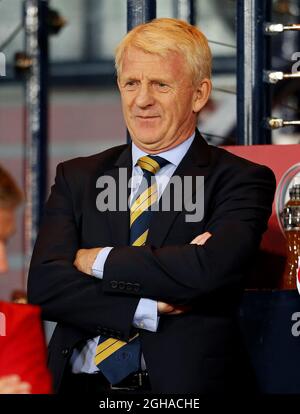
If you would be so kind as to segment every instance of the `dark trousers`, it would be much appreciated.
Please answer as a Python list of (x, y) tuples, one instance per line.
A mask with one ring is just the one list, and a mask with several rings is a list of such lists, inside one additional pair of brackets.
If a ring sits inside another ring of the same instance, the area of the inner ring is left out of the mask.
[(69, 371), (67, 371), (64, 376), (59, 392), (60, 395), (89, 394), (110, 393), (115, 395), (118, 394), (147, 394), (151, 393), (151, 386), (148, 377), (144, 374), (140, 377), (136, 374), (130, 376), (115, 386), (111, 386), (111, 385), (102, 373), (92, 374), (74, 374)]

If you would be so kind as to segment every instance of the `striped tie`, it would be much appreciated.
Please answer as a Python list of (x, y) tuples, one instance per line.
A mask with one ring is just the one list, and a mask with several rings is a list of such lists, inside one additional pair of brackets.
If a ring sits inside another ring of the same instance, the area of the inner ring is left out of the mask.
[[(158, 197), (157, 184), (154, 176), (160, 169), (168, 163), (168, 161), (158, 156), (152, 156), (148, 155), (140, 158), (137, 163), (143, 171), (143, 179), (134, 198), (133, 198), (130, 210), (130, 245), (135, 246), (141, 246), (145, 245), (148, 234), (151, 216), (153, 212), (150, 208), (157, 203)], [(122, 341), (112, 338), (106, 338), (101, 336), (98, 343), (94, 360), (95, 363), (111, 384), (117, 384), (125, 378), (131, 373), (140, 370), (141, 352), (139, 334), (137, 333), (127, 342)]]

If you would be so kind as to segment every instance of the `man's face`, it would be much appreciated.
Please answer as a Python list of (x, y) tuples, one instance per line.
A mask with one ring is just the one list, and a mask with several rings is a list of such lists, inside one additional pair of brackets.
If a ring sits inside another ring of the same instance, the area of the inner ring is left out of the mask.
[(0, 274), (8, 271), (8, 262), (7, 258), (6, 245), (9, 239), (15, 231), (15, 211), (10, 209), (2, 208), (0, 206)]
[(187, 69), (187, 65), (182, 55), (171, 51), (166, 59), (154, 54), (146, 53), (136, 47), (130, 47), (126, 52), (123, 60), (122, 69), (118, 81), (121, 97), (124, 117), (133, 142), (141, 149), (149, 153), (157, 153), (175, 147), (189, 137), (195, 131), (197, 112), (203, 107), (205, 103), (201, 101), (202, 106), (199, 106), (199, 90), (193, 85)]

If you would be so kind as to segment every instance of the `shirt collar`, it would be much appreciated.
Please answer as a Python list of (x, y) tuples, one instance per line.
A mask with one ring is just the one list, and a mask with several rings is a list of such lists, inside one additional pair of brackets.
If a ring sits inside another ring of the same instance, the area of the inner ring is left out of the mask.
[[(195, 132), (190, 137), (183, 142), (177, 146), (169, 150), (160, 153), (154, 154), (162, 157), (177, 167), (187, 152), (189, 148), (192, 143), (195, 136)], [(132, 142), (132, 165), (135, 166), (139, 158), (148, 154), (140, 149)]]

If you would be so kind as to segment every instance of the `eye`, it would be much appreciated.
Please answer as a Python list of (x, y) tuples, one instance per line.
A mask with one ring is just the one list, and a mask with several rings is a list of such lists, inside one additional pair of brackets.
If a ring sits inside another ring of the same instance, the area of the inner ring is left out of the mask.
[(161, 82), (154, 82), (154, 86), (157, 90), (161, 92), (165, 92), (169, 90), (169, 85), (165, 84), (167, 83)]
[(124, 85), (127, 90), (134, 90), (137, 86), (138, 82), (137, 84), (137, 81), (133, 80), (130, 80), (126, 82), (125, 85)]

